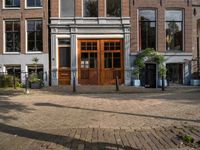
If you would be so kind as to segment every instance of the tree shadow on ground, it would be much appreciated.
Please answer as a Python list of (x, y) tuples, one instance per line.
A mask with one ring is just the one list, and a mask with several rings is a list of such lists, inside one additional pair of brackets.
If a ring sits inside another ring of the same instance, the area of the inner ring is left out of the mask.
[(108, 110), (96, 109), (87, 108), (75, 107), (63, 105), (59, 105), (51, 103), (36, 103), (33, 105), (38, 106), (43, 106), (50, 107), (48, 106), (53, 107), (51, 106), (56, 107), (65, 108), (78, 110), (82, 110), (94, 112), (105, 113), (117, 114), (122, 115), (126, 115), (140, 117), (150, 118), (159, 119), (168, 120), (183, 121), (198, 123), (200, 123), (200, 120), (194, 120), (190, 119), (178, 118), (173, 117), (161, 116), (150, 115), (142, 114), (135, 113), (123, 112), (112, 111)]
[[(37, 140), (43, 142), (48, 142), (63, 146), (63, 147), (73, 149), (71, 150), (76, 150), (81, 147), (87, 149), (99, 149), (106, 150), (115, 148), (120, 149), (124, 149), (128, 150), (128, 149), (132, 150), (136, 149), (135, 150), (137, 149), (129, 146), (127, 146), (106, 142), (89, 142), (85, 140), (80, 139), (76, 139), (75, 137), (66, 136), (47, 133), (36, 131), (25, 129), (19, 127), (15, 127), (13, 126), (0, 123), (0, 132), (8, 134), (13, 135), (20, 137), (29, 138), (27, 139)], [(40, 146), (39, 144), (38, 146)]]

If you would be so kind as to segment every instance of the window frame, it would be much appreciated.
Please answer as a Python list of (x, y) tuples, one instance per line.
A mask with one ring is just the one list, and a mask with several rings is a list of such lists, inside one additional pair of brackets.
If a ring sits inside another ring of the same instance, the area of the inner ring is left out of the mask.
[(3, 9), (12, 9), (10, 10), (20, 9), (21, 7), (21, 1), (19, 1), (19, 7), (14, 6), (8, 7), (6, 5), (6, 0), (3, 0), (2, 3)]
[[(166, 52), (176, 52), (176, 51), (180, 52), (184, 52), (185, 50), (185, 12), (184, 8), (166, 8), (165, 11), (165, 17), (164, 15), (165, 19), (165, 23), (164, 21), (165, 25), (165, 46)], [(167, 41), (166, 43), (167, 34), (166, 29), (167, 31), (167, 27), (166, 23), (168, 22), (175, 22), (182, 23), (181, 27), (182, 29), (182, 49), (180, 50), (173, 49), (167, 50)], [(166, 18), (167, 11), (181, 11), (182, 13), (182, 21), (167, 21)]]
[[(25, 39), (26, 43), (25, 41), (26, 45), (26, 53), (31, 53), (29, 54), (36, 53), (43, 53), (44, 51), (44, 35), (43, 31), (44, 33), (44, 28), (43, 27), (44, 23), (43, 19), (39, 18), (41, 19), (37, 18), (39, 19), (26, 19), (25, 23), (26, 21), (25, 25), (26, 24), (25, 28), (26, 34), (25, 38), (26, 37)], [(41, 21), (42, 23), (42, 50), (40, 51), (29, 51), (28, 48), (28, 21)]]
[(122, 16), (122, 10), (123, 12), (122, 6), (122, 2), (123, 4), (122, 0), (120, 0), (121, 2), (121, 6), (120, 10), (121, 8), (121, 12), (120, 16), (115, 17), (117, 16), (107, 16), (107, 0), (104, 0), (105, 8), (105, 17), (110, 18), (121, 18)]
[(34, 6), (36, 7), (32, 6), (28, 6), (28, 2), (27, 1), (29, 0), (25, 0), (25, 9), (39, 9), (43, 8), (44, 4), (44, 0), (40, 0), (42, 4), (41, 6)]
[[(20, 54), (21, 53), (21, 23), (20, 19), (11, 19), (13, 20), (9, 19), (7, 20), (3, 20), (3, 53), (6, 54)], [(8, 53), (7, 48), (6, 44), (7, 46), (6, 40), (7, 42), (6, 37), (6, 22), (19, 22), (20, 26), (19, 37), (20, 35), (19, 40), (19, 46), (20, 50), (17, 52), (18, 51), (9, 52)]]
[(84, 16), (84, 2), (85, 0), (80, 1), (82, 2), (82, 17), (87, 18), (98, 18), (99, 16), (99, 0), (97, 0), (97, 5), (98, 3), (97, 9), (98, 7), (97, 16), (95, 17), (90, 17)]
[(142, 49), (141, 34), (140, 35), (141, 31), (141, 28), (140, 23), (143, 21), (140, 21), (140, 11), (143, 10), (151, 10), (149, 11), (153, 10), (155, 13), (155, 21), (145, 21), (148, 22), (154, 22), (155, 24), (155, 37), (156, 35), (155, 40), (155, 51), (157, 51), (158, 47), (158, 12), (157, 8), (151, 8), (145, 7), (147, 8), (139, 8), (137, 12), (138, 12), (138, 16), (137, 14), (138, 20), (138, 32), (139, 30), (138, 35), (138, 40), (139, 38), (138, 43), (138, 47), (139, 51), (143, 50), (145, 49)]

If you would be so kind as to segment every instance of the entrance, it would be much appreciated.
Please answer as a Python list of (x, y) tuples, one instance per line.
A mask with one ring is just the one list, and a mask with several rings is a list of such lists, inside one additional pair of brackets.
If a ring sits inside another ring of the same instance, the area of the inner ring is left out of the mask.
[(78, 63), (78, 83), (84, 85), (110, 85), (115, 84), (116, 77), (118, 77), (120, 85), (124, 83), (124, 78), (123, 49), (123, 45), (122, 40), (79, 40), (78, 43), (79, 54)]
[(156, 64), (146, 64), (145, 73), (145, 87), (148, 88), (156, 88)]
[(167, 64), (167, 77), (169, 84), (183, 84), (183, 64), (173, 63), (175, 64)]

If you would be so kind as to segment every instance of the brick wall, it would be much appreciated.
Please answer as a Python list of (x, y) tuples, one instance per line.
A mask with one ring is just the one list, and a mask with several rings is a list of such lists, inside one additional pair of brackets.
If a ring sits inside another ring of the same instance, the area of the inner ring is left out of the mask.
[(192, 33), (191, 35), (192, 29), (192, 5), (190, 0), (189, 3), (185, 0), (147, 0), (134, 0), (134, 4), (132, 0), (131, 0), (130, 6), (131, 10), (131, 36), (131, 51), (133, 52), (137, 52), (138, 50), (139, 41), (138, 34), (139, 36), (138, 23), (138, 9), (143, 8), (155, 8), (157, 11), (157, 51), (161, 52), (165, 52), (166, 51), (165, 24), (165, 11), (167, 8), (182, 9), (184, 10), (184, 15), (185, 13), (184, 20), (184, 38), (184, 51), (187, 52), (192, 52)]
[[(51, 13), (51, 17), (59, 17), (59, 0), (51, 0), (51, 7), (52, 5)], [(75, 0), (75, 13), (76, 17), (82, 17), (82, 0)], [(129, 15), (129, 0), (122, 0), (122, 16), (124, 17), (128, 17)], [(106, 6), (105, 2), (107, 1), (104, 0), (100, 0), (98, 1), (99, 9), (99, 17), (104, 17), (106, 16), (105, 12), (106, 12), (105, 8)]]
[(21, 24), (21, 45), (21, 53), (25, 53), (26, 49), (25, 45), (26, 41), (25, 32), (25, 20), (30, 19), (43, 19), (43, 51), (44, 53), (48, 53), (48, 0), (45, 1), (45, 3), (43, 3), (43, 8), (39, 9), (25, 9), (25, 1), (21, 0), (20, 5), (21, 6), (20, 9), (10, 10), (6, 9), (2, 9), (2, 1), (0, 1), (0, 36), (0, 54), (4, 53), (3, 52), (3, 31), (3, 21), (7, 19), (19, 19)]

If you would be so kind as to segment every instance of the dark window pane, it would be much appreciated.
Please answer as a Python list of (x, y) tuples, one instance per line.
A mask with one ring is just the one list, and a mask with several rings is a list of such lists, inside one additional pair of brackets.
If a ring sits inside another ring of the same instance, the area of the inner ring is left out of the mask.
[(97, 53), (90, 53), (90, 68), (97, 68)]
[(6, 31), (12, 31), (13, 29), (13, 22), (7, 21), (6, 22)]
[(107, 0), (107, 5), (106, 3), (107, 9), (107, 17), (121, 17), (121, 0)]
[(107, 68), (112, 68), (112, 53), (104, 53), (104, 67)]
[(70, 39), (59, 39), (58, 41), (59, 45), (70, 45)]
[(116, 68), (120, 68), (121, 66), (121, 62), (120, 53), (114, 53), (113, 56), (113, 67)]
[(7, 8), (12, 7), (20, 7), (20, 0), (5, 0), (5, 7), (9, 7)]
[(27, 0), (27, 6), (30, 7), (41, 7), (42, 5), (42, 0)]
[(98, 17), (98, 0), (84, 0), (84, 17)]
[(81, 56), (81, 68), (89, 68), (89, 60), (88, 53), (82, 53)]
[(28, 44), (28, 50), (30, 51), (34, 51), (35, 46), (35, 42), (33, 41), (29, 41)]
[(64, 48), (60, 48), (60, 67), (69, 67), (70, 69), (71, 65), (71, 54), (70, 50), (71, 52), (70, 47), (62, 47)]

